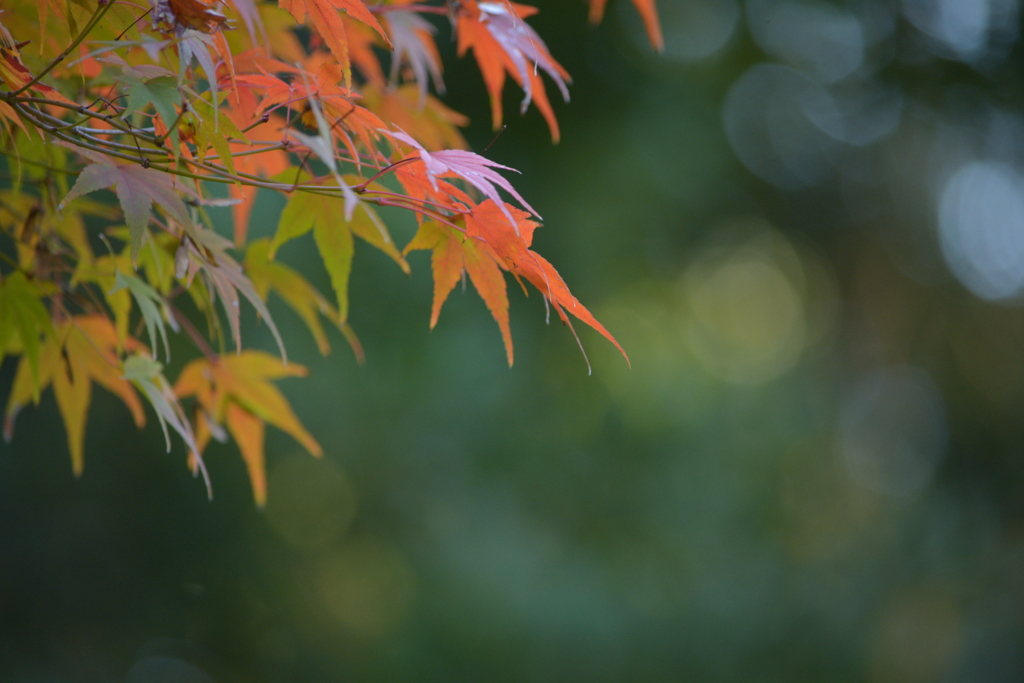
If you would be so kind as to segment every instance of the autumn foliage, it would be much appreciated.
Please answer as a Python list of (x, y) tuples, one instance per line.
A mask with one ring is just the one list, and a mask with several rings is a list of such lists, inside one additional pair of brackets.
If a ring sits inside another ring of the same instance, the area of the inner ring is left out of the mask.
[[(234, 440), (247, 465), (257, 505), (266, 499), (263, 434), (268, 423), (290, 434), (315, 457), (322, 451), (272, 381), (307, 372), (290, 360), (265, 302), (272, 292), (298, 313), (324, 355), (330, 351), (324, 324), (338, 327), (360, 360), (363, 351), (348, 321), (348, 287), (356, 238), (380, 250), (407, 273), (409, 251), (430, 250), (434, 281), (432, 328), (451, 289), (468, 277), (498, 323), (510, 366), (513, 361), (506, 273), (525, 289), (530, 283), (570, 329), (572, 316), (595, 329), (622, 351), (612, 336), (571, 293), (554, 267), (530, 247), (541, 217), (508, 181), (509, 169), (469, 150), (459, 130), (468, 121), (437, 99), (446, 90), (435, 36), (442, 25), (451, 25), (459, 56), (472, 52), (486, 83), (495, 129), (502, 125), (502, 92), (509, 76), (523, 92), (522, 113), (535, 104), (557, 142), (559, 130), (545, 80), (568, 102), (571, 78), (526, 21), (537, 9), (503, 0), (389, 1), (370, 5), (361, 0), (230, 0), (214, 5), (198, 0), (5, 0), (0, 16), (0, 140), (6, 156), (6, 188), (0, 191), (0, 356), (18, 357), (4, 416), (4, 438), (11, 440), (18, 412), (51, 388), (66, 428), (73, 472), (82, 473), (84, 434), (94, 384), (121, 398), (138, 426), (145, 425), (148, 403), (172, 448), (172, 431), (184, 442), (190, 466), (207, 480), (202, 454), (210, 439)], [(281, 245), (311, 233), (334, 292), (328, 297), (276, 256)], [(287, 195), (272, 239), (249, 240), (249, 218), (260, 191)], [(243, 348), (240, 323), (242, 303), (252, 307), (277, 340), (278, 355)], [(395, 243), (377, 208), (398, 207), (414, 214), (419, 230), (404, 247)], [(163, 374), (173, 333), (189, 337), (197, 353), (173, 382)], [(206, 208), (230, 205), (234, 223), (232, 240), (215, 233)], [(656, 49), (662, 41), (653, 0), (634, 0)], [(590, 18), (600, 20), (606, 1), (590, 0)], [(203, 319), (198, 324), (181, 311), (182, 300)], [(93, 193), (106, 188), (116, 195), (116, 205)]]

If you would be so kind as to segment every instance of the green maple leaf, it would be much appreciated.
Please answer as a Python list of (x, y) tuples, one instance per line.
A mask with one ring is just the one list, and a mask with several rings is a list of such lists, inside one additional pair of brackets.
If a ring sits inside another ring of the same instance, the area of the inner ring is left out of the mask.
[(20, 271), (14, 271), (0, 285), (0, 361), (13, 335), (17, 333), (25, 357), (28, 361), (32, 372), (34, 398), (38, 401), (39, 383), (40, 334), (45, 332), (52, 337), (55, 333), (48, 312), (40, 300), (42, 291)]
[(169, 130), (169, 136), (174, 150), (178, 149), (178, 132), (175, 123), (178, 116), (178, 109), (182, 104), (182, 98), (174, 78), (167, 76), (161, 76), (149, 79), (140, 79), (130, 74), (125, 74), (119, 79), (127, 85), (127, 101), (122, 116), (126, 117), (130, 114), (142, 111), (151, 103)]
[(231, 173), (235, 173), (233, 154), (228, 141), (229, 138), (242, 142), (248, 142), (247, 138), (237, 127), (231, 118), (205, 101), (200, 99), (190, 105), (193, 124), (195, 128), (195, 140), (197, 155), (201, 163), (205, 159), (206, 151), (211, 146), (217, 154), (219, 163), (223, 164)]
[[(395, 245), (382, 222), (370, 206), (360, 201), (349, 221), (345, 216), (345, 199), (306, 192), (295, 192), (281, 213), (276, 234), (270, 244), (268, 257), (272, 259), (281, 245), (312, 230), (317, 247), (331, 280), (337, 299), (339, 318), (341, 322), (347, 321), (348, 305), (348, 284), (354, 250), (353, 234), (381, 250), (395, 260), (406, 274), (410, 272), (409, 266)], [(290, 182), (295, 177), (292, 171), (283, 173), (280, 177), (288, 177)]]
[(153, 202), (159, 204), (168, 216), (185, 225), (192, 223), (186, 205), (176, 192), (178, 188), (172, 175), (133, 164), (116, 165), (111, 162), (89, 164), (79, 175), (75, 184), (61, 203), (61, 208), (77, 197), (114, 185), (130, 232), (132, 263), (136, 264), (150, 217)]

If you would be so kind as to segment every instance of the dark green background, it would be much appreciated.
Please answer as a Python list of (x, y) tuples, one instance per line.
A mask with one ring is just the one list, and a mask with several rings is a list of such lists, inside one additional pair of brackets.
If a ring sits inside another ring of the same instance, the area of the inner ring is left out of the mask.
[[(140, 435), (122, 405), (100, 390), (90, 411), (84, 477), (74, 480), (53, 396), (19, 415), (14, 442), (0, 445), (0, 679), (7, 681), (946, 681), (1024, 680), (1024, 420), (1024, 319), (1017, 299), (985, 303), (954, 279), (939, 250), (933, 170), (955, 160), (950, 139), (1016, 163), (1016, 150), (985, 148), (993, 110), (1017, 122), (1024, 102), (1015, 22), (1003, 52), (975, 63), (938, 48), (898, 10), (915, 3), (834, 2), (833, 9), (889, 12), (893, 31), (875, 51), (876, 75), (905, 98), (898, 128), (868, 145), (833, 144), (820, 179), (799, 189), (781, 189), (745, 168), (723, 130), (723, 107), (729, 91), (754, 63), (781, 60), (761, 50), (742, 15), (721, 51), (689, 63), (670, 56), (688, 37), (685, 11), (698, 0), (663, 0), (669, 56), (652, 55), (630, 4), (613, 0), (603, 26), (588, 28), (584, 3), (544, 1), (532, 24), (573, 77), (572, 104), (555, 103), (564, 138), (554, 147), (536, 110), (518, 117), (519, 91), (506, 86), (507, 129), (487, 155), (522, 171), (513, 183), (545, 219), (534, 244), (630, 353), (632, 371), (600, 336), (576, 326), (595, 369), (591, 377), (569, 329), (546, 324), (542, 298), (509, 285), (516, 366), (508, 370), (498, 329), (476, 293), (454, 291), (434, 332), (427, 331), (432, 291), (428, 254), (413, 253), (411, 278), (365, 244), (358, 245), (351, 287), (351, 320), (368, 353), (361, 368), (335, 332), (332, 355), (322, 359), (298, 318), (274, 299), (270, 305), (293, 358), (310, 368), (310, 377), (279, 382), (302, 420), (324, 447), (324, 461), (315, 461), (287, 436), (268, 428), (269, 510), (257, 512), (236, 447), (212, 444), (207, 454), (215, 500), (188, 474), (179, 442), (168, 455), (155, 420)], [(466, 136), (478, 151), (493, 138), (482, 82), (471, 59), (457, 60), (442, 27), (449, 104), (473, 119)], [(848, 448), (864, 432), (881, 467), (904, 452), (926, 464), (919, 479), (888, 472), (891, 490), (851, 471)], [(281, 258), (330, 291), (311, 238), (284, 247)], [(873, 376), (912, 387), (855, 421)], [(271, 235), (283, 199), (265, 196), (254, 215), (254, 235)], [(249, 311), (243, 339), (269, 351), (274, 344)], [(399, 244), (412, 237), (409, 217), (387, 214)], [(169, 377), (195, 353), (179, 339)], [(10, 386), (14, 363), (0, 366), (0, 391)], [(808, 22), (794, 42), (817, 30)], [(743, 106), (774, 107), (772, 98)]]

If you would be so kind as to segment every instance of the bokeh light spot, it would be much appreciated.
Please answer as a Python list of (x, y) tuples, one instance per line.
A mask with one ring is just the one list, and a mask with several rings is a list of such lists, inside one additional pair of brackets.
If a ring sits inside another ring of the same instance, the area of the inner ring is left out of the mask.
[(964, 166), (950, 178), (942, 194), (939, 206), (939, 223), (942, 251), (951, 269), (966, 287), (982, 298), (993, 300), (1007, 299), (1018, 295), (1024, 286), (1024, 182), (1016, 171), (1007, 165), (985, 162), (972, 162)]
[(392, 631), (406, 616), (416, 590), (415, 575), (399, 550), (392, 545), (381, 540), (362, 538), (350, 542), (340, 549), (324, 558), (317, 566), (316, 581), (319, 596), (330, 615), (351, 635), (362, 638), (378, 638)]
[(941, 396), (928, 375), (919, 369), (904, 367), (892, 367), (879, 370), (859, 383), (848, 398), (842, 412), (840, 430), (844, 460), (848, 471), (855, 481), (872, 491), (898, 497), (910, 496), (918, 491), (929, 481), (945, 451), (947, 438), (945, 407)]
[(973, 0), (969, 3), (962, 0), (903, 0), (903, 10), (910, 22), (923, 33), (955, 52), (961, 58), (970, 59), (984, 49), (993, 12), (992, 3), (987, 0)]
[(844, 137), (842, 115), (833, 98), (824, 87), (799, 71), (781, 65), (761, 63), (752, 67), (729, 89), (723, 107), (723, 122), (728, 140), (738, 157), (749, 170), (764, 180), (780, 188), (793, 189), (813, 186), (825, 179), (835, 164)]
[(268, 481), (268, 497), (266, 514), (271, 527), (288, 545), (305, 550), (313, 550), (327, 547), (341, 537), (349, 527), (355, 513), (356, 503), (354, 488), (341, 467), (326, 458), (316, 460), (302, 453), (278, 463), (271, 471)]
[(884, 610), (876, 626), (870, 653), (870, 680), (876, 683), (916, 683), (926, 681), (945, 680), (959, 660), (964, 648), (962, 618), (954, 605), (946, 595), (922, 593), (902, 596)]
[[(658, 7), (665, 44), (661, 58), (683, 62), (693, 62), (711, 57), (722, 49), (733, 35), (741, 13), (740, 6), (737, 0), (674, 0), (667, 3), (660, 3)], [(632, 28), (630, 37), (640, 50), (650, 51), (649, 41), (639, 21), (632, 16), (633, 8), (625, 9), (626, 4), (620, 4), (624, 17)]]
[(831, 5), (806, 3), (789, 0), (749, 0), (747, 5), (748, 23), (755, 40), (767, 53), (800, 69), (821, 82), (828, 84), (836, 82), (855, 72), (864, 61), (865, 41), (863, 28), (858, 18)]
[[(729, 381), (739, 383), (759, 383), (776, 377), (792, 367), (804, 349), (806, 325), (804, 306), (796, 285), (780, 267), (779, 257), (755, 241), (730, 253), (713, 255), (691, 266), (684, 275), (682, 285), (689, 314), (686, 338), (693, 353), (707, 371)], [(783, 249), (784, 253), (795, 259), (792, 249)]]

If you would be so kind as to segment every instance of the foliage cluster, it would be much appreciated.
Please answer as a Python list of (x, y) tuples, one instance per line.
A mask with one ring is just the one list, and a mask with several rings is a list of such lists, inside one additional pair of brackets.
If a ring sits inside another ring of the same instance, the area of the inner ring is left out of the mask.
[[(560, 132), (540, 74), (546, 74), (567, 101), (570, 77), (525, 20), (537, 9), (503, 0), (446, 0), (442, 5), (395, 0), (369, 6), (361, 0), (282, 0), (276, 5), (244, 0), (208, 5), (200, 0), (11, 0), (0, 14), (0, 137), (7, 160), (8, 187), (0, 192), (0, 232), (6, 240), (0, 255), (0, 356), (20, 356), (5, 411), (4, 437), (11, 440), (17, 412), (51, 387), (66, 428), (74, 473), (82, 473), (87, 415), (94, 383), (119, 396), (141, 428), (149, 402), (171, 447), (171, 430), (185, 442), (193, 472), (205, 475), (202, 454), (210, 439), (234, 440), (247, 464), (257, 505), (265, 503), (264, 424), (284, 429), (316, 457), (322, 452), (271, 380), (306, 374), (302, 366), (291, 362), (265, 302), (272, 291), (300, 315), (324, 355), (330, 350), (322, 319), (340, 329), (360, 359), (362, 350), (348, 322), (348, 285), (356, 236), (385, 253), (406, 273), (410, 250), (431, 250), (434, 281), (433, 327), (448, 293), (468, 276), (501, 330), (509, 364), (513, 362), (505, 273), (533, 285), (566, 326), (572, 315), (619, 344), (569, 291), (554, 267), (530, 248), (539, 215), (501, 173), (510, 169), (470, 151), (459, 130), (467, 120), (436, 99), (445, 89), (432, 17), (450, 19), (460, 56), (473, 51), (489, 93), (494, 128), (502, 123), (501, 95), (508, 76), (523, 89), (522, 112), (535, 103), (556, 142)], [(275, 256), (283, 244), (311, 232), (334, 291), (330, 299)], [(288, 195), (273, 239), (248, 239), (248, 220), (260, 189)], [(241, 346), (240, 311), (243, 299), (253, 307), (277, 340), (280, 357)], [(419, 229), (404, 249), (395, 244), (376, 207), (397, 207), (413, 212)], [(190, 337), (198, 353), (172, 383), (163, 372), (170, 353), (168, 330)], [(206, 207), (231, 206), (234, 241), (215, 233)], [(653, 0), (634, 0), (656, 50), (662, 40)], [(205, 320), (206, 334), (182, 310), (183, 299)], [(94, 199), (92, 192), (113, 189), (118, 206)], [(591, 20), (600, 21), (605, 0), (590, 0)], [(210, 190), (214, 183), (226, 186), (227, 199)]]

